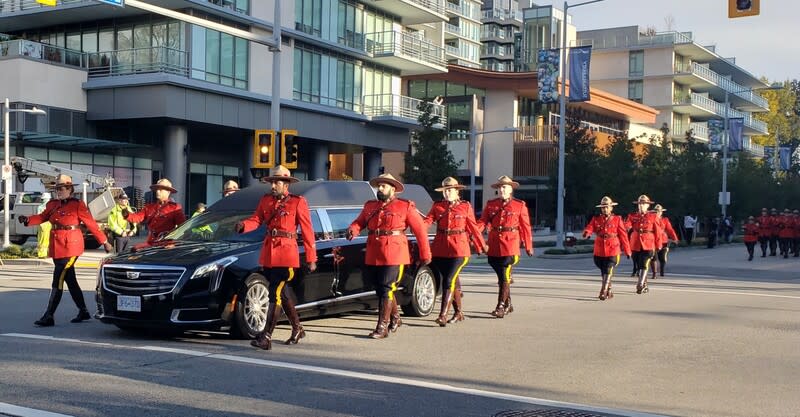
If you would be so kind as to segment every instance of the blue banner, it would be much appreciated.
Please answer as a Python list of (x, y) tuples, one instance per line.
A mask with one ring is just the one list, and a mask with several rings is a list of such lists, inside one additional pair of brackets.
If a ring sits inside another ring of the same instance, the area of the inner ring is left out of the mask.
[(724, 124), (723, 120), (717, 119), (712, 119), (707, 122), (708, 128), (708, 142), (710, 151), (720, 151), (722, 147), (723, 126)]
[(771, 146), (766, 146), (763, 148), (764, 152), (764, 158), (765, 164), (766, 164), (771, 167), (774, 166), (774, 162), (775, 148)]
[(585, 46), (583, 47), (574, 47), (569, 50), (569, 101), (574, 102), (586, 101), (590, 100), (590, 70), (591, 46)]
[(743, 127), (743, 118), (730, 118), (729, 121), (729, 132), (728, 149), (730, 152), (743, 151), (743, 139), (742, 135)]
[(538, 50), (538, 59), (537, 72), (539, 99), (543, 104), (558, 102), (559, 96), (557, 86), (557, 82), (560, 66), (559, 49), (554, 49), (544, 50)]
[(791, 167), (791, 148), (788, 146), (781, 146), (779, 149), (779, 155), (780, 169), (784, 171), (789, 171)]

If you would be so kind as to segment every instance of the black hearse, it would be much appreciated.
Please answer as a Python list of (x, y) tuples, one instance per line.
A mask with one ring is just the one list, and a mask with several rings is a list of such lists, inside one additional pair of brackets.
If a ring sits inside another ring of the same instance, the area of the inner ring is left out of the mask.
[[(257, 262), (266, 227), (245, 234), (236, 234), (233, 229), (235, 223), (253, 213), (261, 196), (269, 192), (269, 184), (257, 184), (237, 192), (211, 205), (205, 213), (188, 220), (152, 247), (107, 258), (99, 268), (97, 283), (97, 319), (126, 330), (146, 330), (173, 331), (210, 329), (228, 331), (232, 336), (251, 338), (264, 328), (268, 301), (268, 285)], [(367, 182), (315, 181), (294, 183), (289, 190), (308, 199), (318, 255), (318, 269), (311, 274), (302, 266), (292, 285), (298, 300), (297, 310), (303, 318), (377, 308), (374, 285), (363, 281), (361, 272), (365, 251), (366, 234), (349, 241), (345, 239), (346, 229), (359, 213), (365, 201), (375, 198), (374, 190)], [(426, 316), (433, 310), (438, 283), (429, 268), (411, 265), (401, 283), (398, 299), (405, 315)], [(415, 201), (420, 212), (427, 213), (433, 201), (421, 186), (407, 185), (400, 197)], [(416, 239), (410, 234), (413, 259), (417, 259)]]

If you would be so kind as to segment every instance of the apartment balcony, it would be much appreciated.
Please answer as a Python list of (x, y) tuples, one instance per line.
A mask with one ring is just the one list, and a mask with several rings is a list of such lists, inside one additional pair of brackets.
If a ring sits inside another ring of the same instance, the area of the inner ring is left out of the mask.
[(501, 30), (497, 30), (496, 28), (492, 28), (487, 30), (484, 28), (481, 32), (481, 42), (489, 42), (491, 41), (503, 44), (511, 44), (514, 42), (514, 38), (513, 34), (507, 31)]
[[(689, 126), (693, 133), (693, 137), (700, 142), (707, 143), (709, 140), (709, 135), (707, 123), (700, 123), (696, 122), (691, 124)], [(763, 146), (753, 142), (751, 137), (745, 136), (743, 139), (743, 147), (745, 152), (755, 157), (764, 157), (764, 151)], [(678, 132), (679, 127), (674, 125), (673, 135), (683, 138), (685, 136), (685, 132)]]
[(449, 45), (445, 45), (445, 51), (447, 60), (448, 59), (456, 58), (456, 59), (461, 57), (460, 50), (458, 46)]
[(491, 9), (490, 10), (481, 10), (481, 21), (484, 23), (495, 23), (503, 25), (514, 25), (521, 28), (523, 23), (522, 11), (518, 10)]
[(714, 93), (715, 96), (724, 96), (726, 91), (729, 96), (729, 100), (732, 105), (743, 110), (751, 112), (761, 112), (770, 110), (767, 100), (760, 96), (755, 92), (717, 73), (706, 66), (695, 62), (690, 65), (676, 65), (675, 70), (675, 81), (690, 88), (694, 91), (709, 92)]
[(513, 49), (509, 48), (491, 47), (483, 47), (481, 51), (481, 58), (484, 59), (492, 58), (500, 60), (513, 60)]
[(145, 74), (150, 73), (163, 73), (189, 77), (189, 71), (186, 51), (165, 47), (152, 47), (148, 48), (141, 48), (93, 53), (86, 53), (90, 78)]
[(446, 0), (393, 0), (389, 1), (383, 0), (365, 0), (364, 3), (370, 6), (398, 17), (403, 25), (409, 25), (439, 22), (446, 22), (448, 19), (446, 5), (445, 7)]
[[(395, 94), (379, 94), (375, 95), (367, 95), (363, 97), (363, 114), (368, 117), (374, 122), (397, 127), (408, 128), (414, 128), (419, 127), (419, 123), (418, 119), (422, 112), (419, 107), (423, 100)], [(439, 116), (439, 123), (445, 127), (447, 123), (446, 108), (444, 105), (431, 103), (432, 109), (431, 116)]]
[(411, 34), (397, 31), (379, 32), (364, 34), (366, 51), (377, 63), (401, 70), (401, 75), (409, 75), (424, 74), (434, 72), (446, 72), (445, 49), (434, 44), (427, 40)]
[(752, 114), (741, 112), (728, 106), (727, 113), (724, 104), (715, 101), (709, 98), (696, 93), (692, 93), (688, 95), (677, 95), (674, 100), (673, 105), (673, 111), (683, 114), (687, 114), (694, 119), (725, 118), (741, 118), (744, 120), (745, 134), (752, 135), (762, 135), (768, 133), (767, 124), (752, 117)]
[[(447, 10), (450, 14), (454, 16), (461, 17), (480, 22), (481, 17), (480, 12), (476, 9), (470, 9), (464, 6), (463, 2), (459, 1), (455, 3), (446, 0), (446, 6)], [(473, 10), (472, 14), (469, 10)]]

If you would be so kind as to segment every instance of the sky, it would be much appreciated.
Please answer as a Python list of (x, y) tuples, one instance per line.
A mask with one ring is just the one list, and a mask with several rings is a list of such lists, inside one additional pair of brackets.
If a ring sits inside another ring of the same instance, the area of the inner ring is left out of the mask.
[[(598, 3), (589, 4), (568, 9), (573, 23), (579, 31), (624, 26), (654, 27), (659, 32), (668, 30), (667, 21), (671, 15), (672, 30), (682, 32), (692, 32), (694, 41), (702, 46), (715, 45), (717, 54), (725, 58), (736, 57), (736, 64), (757, 77), (766, 77), (770, 83), (800, 78), (800, 0), (761, 0), (760, 15), (731, 19), (727, 17), (728, 0), (605, 0)], [(564, 1), (534, 0), (537, 5), (553, 5), (562, 10)], [(570, 0), (567, 4), (578, 4), (586, 0)]]

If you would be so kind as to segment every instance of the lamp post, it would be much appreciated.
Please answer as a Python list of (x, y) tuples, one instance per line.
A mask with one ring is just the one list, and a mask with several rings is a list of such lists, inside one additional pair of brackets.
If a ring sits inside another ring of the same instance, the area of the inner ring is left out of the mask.
[[(726, 216), (726, 207), (730, 202), (728, 197), (727, 199), (727, 162), (729, 139), (729, 98), (730, 92), (726, 90), (725, 93), (725, 100), (724, 104), (725, 108), (723, 129), (724, 133), (724, 139), (722, 145), (723, 150), (722, 171), (722, 188), (719, 200), (721, 207), (721, 214), (723, 221)], [(732, 92), (732, 94), (736, 94), (755, 91), (756, 90), (778, 90), (783, 89), (783, 85), (779, 83), (775, 83), (767, 87), (758, 87), (743, 89)], [(775, 150), (777, 156), (778, 149)]]
[[(28, 113), (45, 116), (46, 112), (35, 107), (31, 109), (10, 109), (10, 102), (7, 97), (4, 102), (3, 113), (4, 141), (4, 171), (10, 167), (10, 119), (9, 114), (13, 112), (19, 112)], [(3, 242), (2, 247), (6, 248), (10, 246), (10, 224), (10, 190), (12, 179), (4, 176), (3, 181), (4, 194), (3, 205), (3, 215), (4, 219), (3, 232)]]
[(600, 2), (605, 0), (593, 0), (576, 4), (571, 6), (564, 2), (564, 15), (562, 21), (560, 48), (561, 57), (560, 62), (561, 91), (560, 98), (559, 137), (558, 167), (557, 206), (556, 232), (557, 236), (556, 245), (557, 249), (564, 249), (564, 196), (565, 192), (564, 187), (565, 143), (566, 92), (567, 60), (568, 56), (567, 51), (567, 17), (569, 8)]
[(469, 142), (470, 160), (472, 165), (470, 169), (470, 203), (474, 209), (475, 205), (475, 180), (477, 164), (477, 158), (476, 145), (477, 135), (489, 134), (489, 133), (512, 132), (518, 132), (520, 129), (505, 127), (507, 128), (483, 131), (476, 131), (475, 127), (473, 126), (470, 131), (470, 144)]

